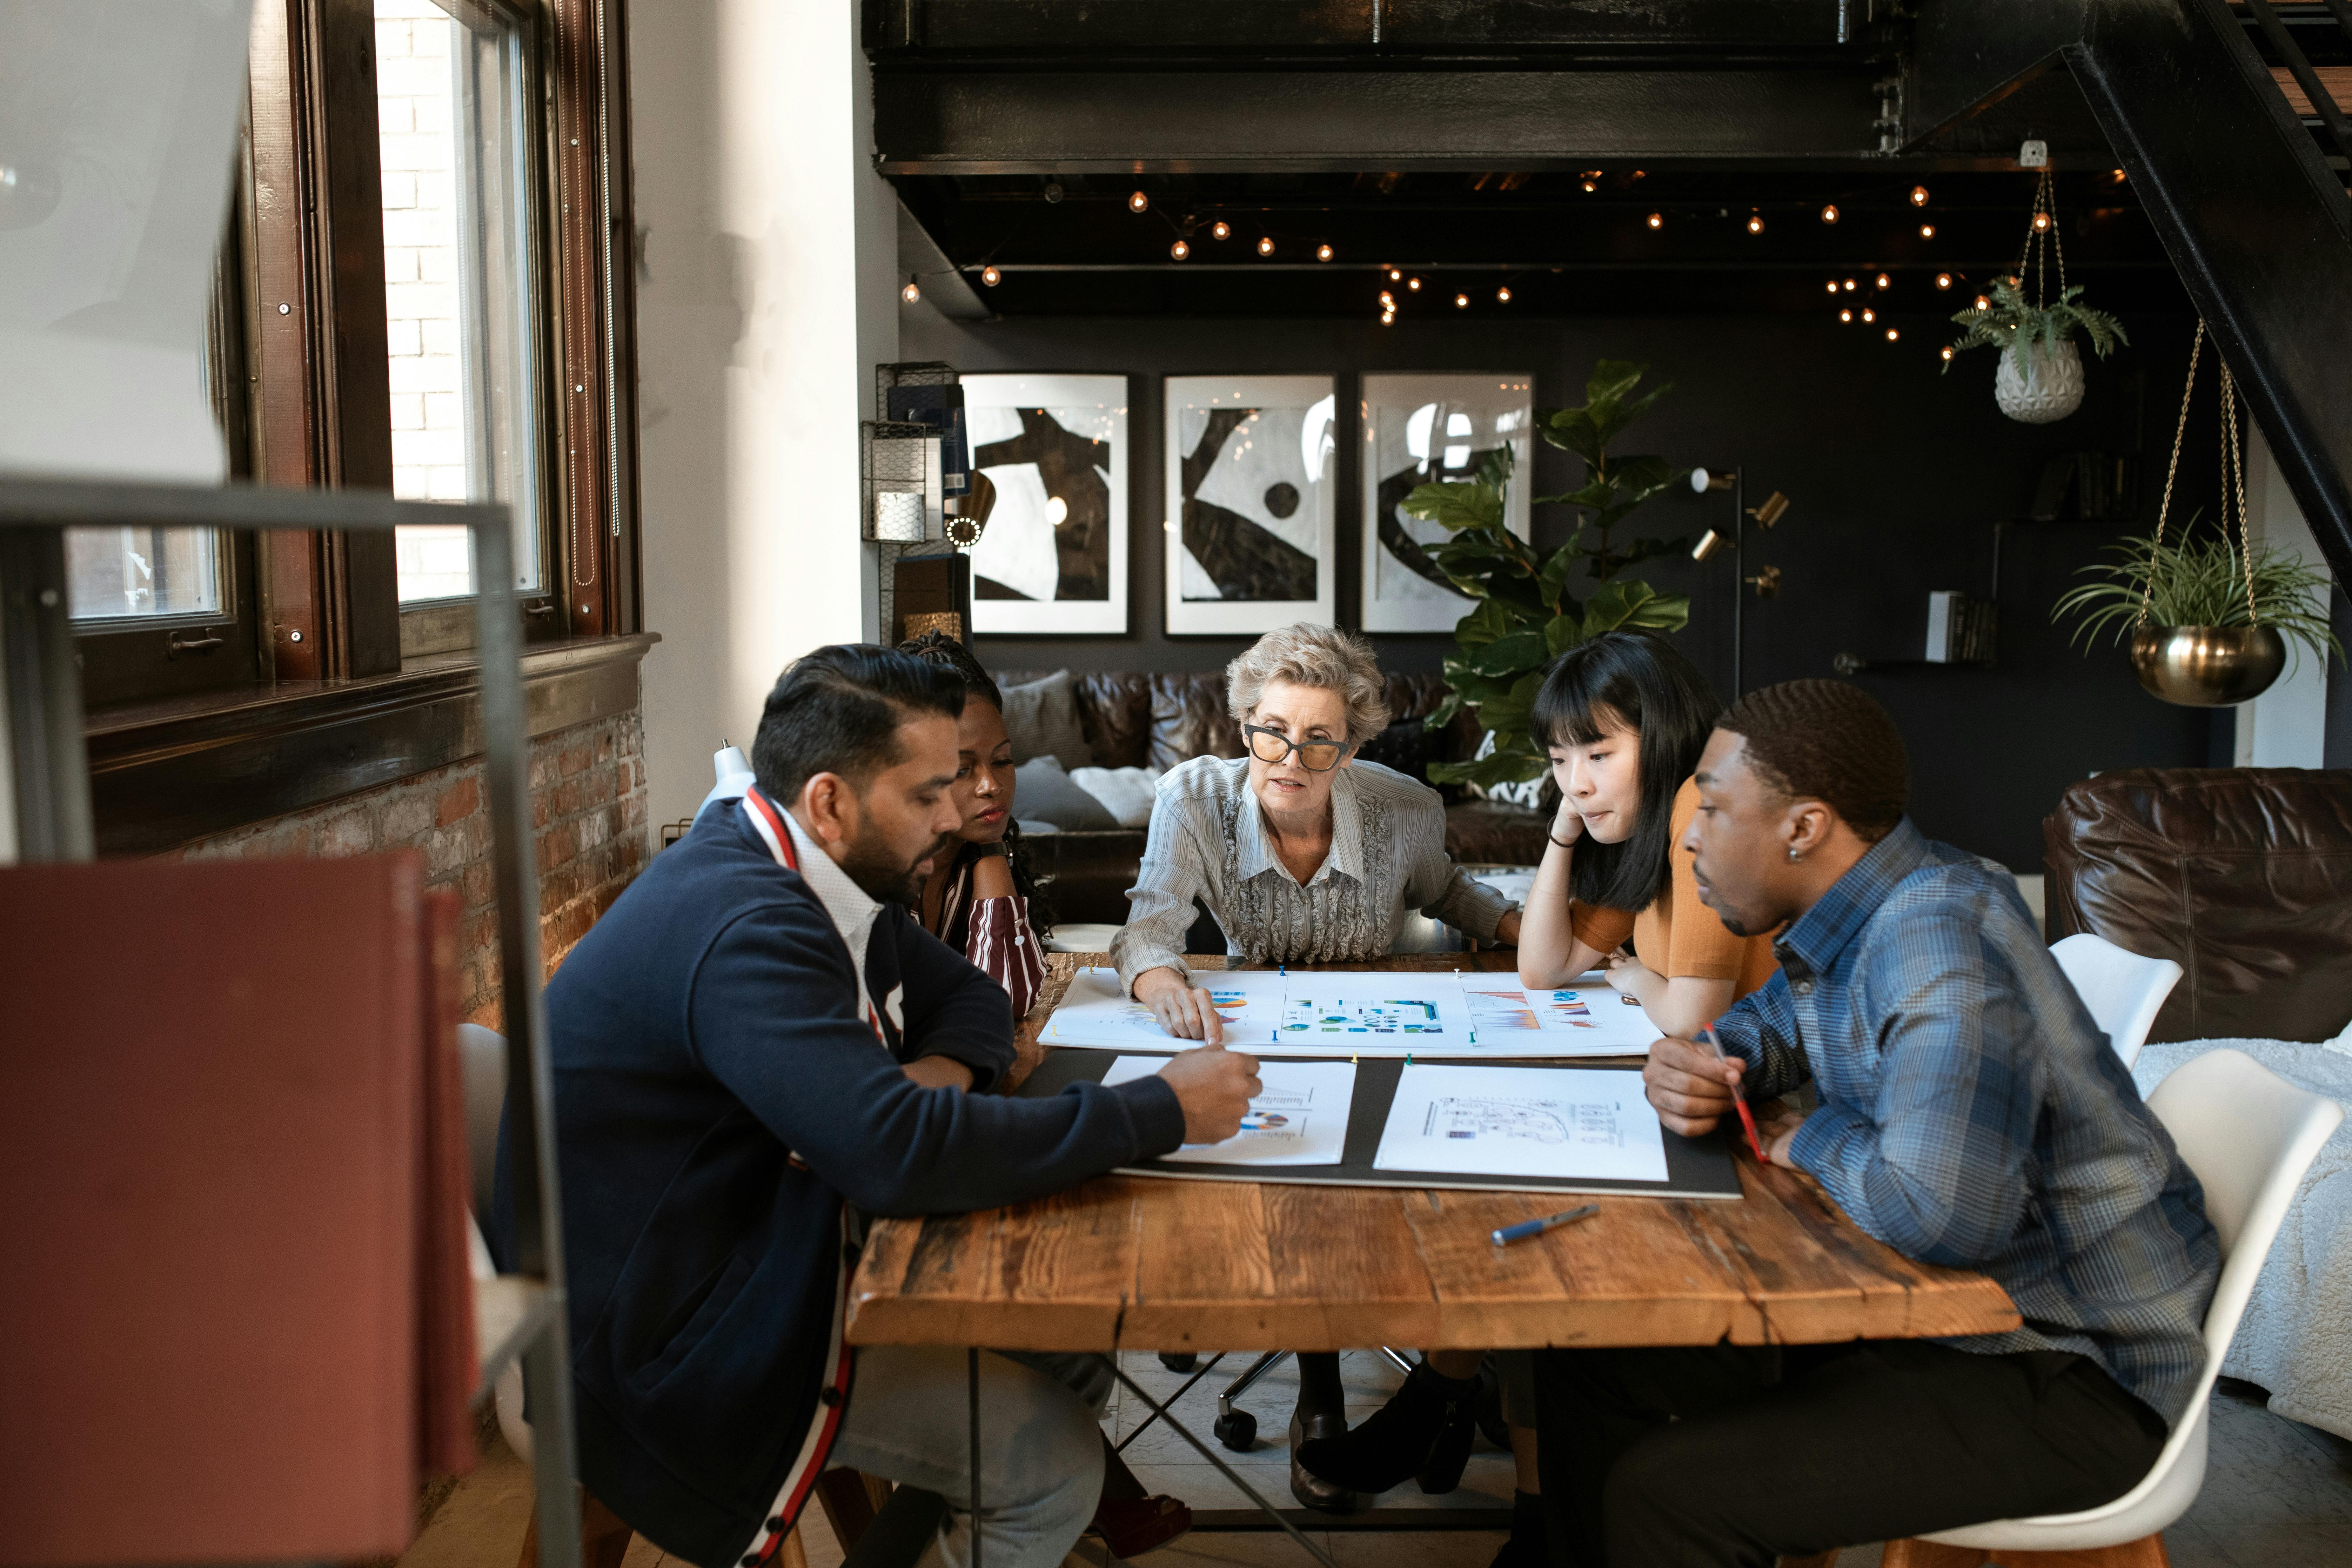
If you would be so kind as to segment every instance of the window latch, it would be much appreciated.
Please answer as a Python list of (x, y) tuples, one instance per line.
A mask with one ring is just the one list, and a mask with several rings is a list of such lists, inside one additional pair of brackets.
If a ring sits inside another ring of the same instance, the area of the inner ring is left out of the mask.
[(166, 656), (168, 660), (176, 660), (183, 653), (199, 653), (209, 654), (211, 650), (224, 645), (225, 638), (210, 632), (199, 637), (190, 637), (175, 632), (167, 638)]

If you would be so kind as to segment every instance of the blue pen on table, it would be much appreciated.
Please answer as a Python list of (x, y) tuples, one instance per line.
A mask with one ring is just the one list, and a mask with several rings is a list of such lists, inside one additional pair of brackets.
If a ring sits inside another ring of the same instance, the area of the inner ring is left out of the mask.
[(1496, 1229), (1490, 1233), (1492, 1244), (1497, 1247), (1540, 1235), (1553, 1228), (1596, 1215), (1599, 1211), (1598, 1205), (1589, 1203), (1567, 1211)]
[[(1744, 1097), (1735, 1096), (1735, 1104), (1753, 1152), (1759, 1163), (1768, 1165), (1771, 1163), (1761, 1142), (1752, 1111)], [(1701, 1026), (1695, 1037), (1696, 1042), (1709, 1046), (1718, 1061), (1728, 1061), (1727, 1058), (1713, 1033), (1711, 1026)]]

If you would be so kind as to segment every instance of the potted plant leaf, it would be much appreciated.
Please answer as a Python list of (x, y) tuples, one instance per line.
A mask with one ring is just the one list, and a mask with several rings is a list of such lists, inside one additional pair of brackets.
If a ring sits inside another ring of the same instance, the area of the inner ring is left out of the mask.
[(1988, 304), (1957, 312), (1951, 320), (1969, 330), (1951, 345), (1956, 353), (1984, 345), (2001, 349), (1995, 382), (1996, 401), (2005, 415), (2024, 423), (2047, 423), (2066, 417), (2080, 406), (2085, 388), (2083, 366), (2072, 334), (2079, 330), (2102, 359), (2129, 338), (2115, 316), (2077, 303), (2084, 286), (2066, 287), (2053, 304), (2038, 305), (2026, 300), (2019, 283), (2006, 279), (1995, 280)]
[[(2234, 381), (2225, 362), (2220, 369), (2223, 461), (2220, 528), (2216, 534), (2199, 536), (2200, 511), (2192, 513), (2179, 538), (2168, 543), (2166, 526), (2205, 333), (2201, 320), (2195, 336), (2158, 519), (2152, 533), (2126, 539), (2113, 548), (2121, 560), (2083, 567), (2080, 573), (2098, 579), (2073, 589), (2053, 605), (2053, 619), (2075, 615), (2077, 643), (2110, 629), (2118, 642), (2129, 631), (2133, 668), (2145, 689), (2166, 702), (2209, 708), (2250, 700), (2273, 683), (2285, 667), (2288, 639), (2324, 660), (2331, 651), (2341, 663), (2346, 654), (2329, 622), (2330, 577), (2295, 556), (2252, 540), (2247, 516)], [(2234, 510), (2237, 539), (2231, 539)]]
[[(1615, 574), (1643, 559), (1675, 550), (1685, 542), (1645, 539), (1616, 544), (1611, 534), (1636, 507), (1687, 475), (1656, 456), (1611, 457), (1609, 445), (1671, 389), (1671, 383), (1633, 397), (1647, 365), (1602, 359), (1587, 383), (1588, 404), (1538, 412), (1537, 427), (1545, 441), (1584, 458), (1587, 480), (1579, 489), (1534, 502), (1574, 506), (1584, 515), (1567, 542), (1542, 555), (1506, 527), (1505, 491), (1513, 479), (1513, 458), (1507, 443), (1488, 457), (1474, 480), (1419, 485), (1401, 505), (1409, 515), (1445, 526), (1449, 537), (1428, 549), (1433, 562), (1455, 590), (1478, 603), (1454, 627), (1459, 652), (1444, 661), (1450, 693), (1424, 721), (1434, 730), (1468, 705), (1489, 735), (1475, 761), (1430, 765), (1432, 783), (1463, 783), (1486, 791), (1542, 779), (1549, 759), (1528, 734), (1528, 712), (1551, 658), (1589, 637), (1621, 627), (1671, 632), (1688, 621), (1688, 599)], [(1580, 564), (1595, 585), (1580, 599), (1569, 590)]]
[[(1990, 294), (1950, 319), (1968, 331), (1943, 353), (1946, 374), (1958, 353), (1983, 345), (1999, 348), (1995, 386), (1996, 402), (2005, 415), (2022, 423), (2050, 423), (2074, 414), (2085, 395), (2083, 366), (2072, 335), (2079, 329), (2103, 360), (2118, 344), (2129, 342), (2116, 317), (2078, 303), (2084, 289), (2065, 283), (2062, 230), (2055, 206), (2053, 173), (2045, 166), (2040, 173), (2027, 233), (2014, 273), (1995, 282)], [(2058, 294), (2054, 303), (2045, 298), (2053, 250)], [(2033, 279), (2033, 298), (2029, 301), (2024, 291), (2028, 275)]]

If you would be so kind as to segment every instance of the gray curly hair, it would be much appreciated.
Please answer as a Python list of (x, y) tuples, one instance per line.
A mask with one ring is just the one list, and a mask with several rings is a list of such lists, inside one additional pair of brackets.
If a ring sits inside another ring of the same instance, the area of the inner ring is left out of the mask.
[(1327, 626), (1301, 622), (1267, 633), (1227, 667), (1227, 698), (1230, 715), (1238, 722), (1245, 722), (1261, 700), (1265, 686), (1276, 680), (1341, 693), (1348, 710), (1348, 741), (1352, 747), (1378, 736), (1389, 724), (1391, 710), (1385, 700), (1385, 682), (1370, 644), (1360, 637)]

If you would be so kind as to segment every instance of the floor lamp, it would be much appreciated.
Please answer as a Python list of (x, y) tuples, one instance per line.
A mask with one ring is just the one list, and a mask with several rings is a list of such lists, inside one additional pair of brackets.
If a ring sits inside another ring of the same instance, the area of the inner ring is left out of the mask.
[[(1744, 546), (1745, 523), (1751, 516), (1768, 531), (1781, 518), (1790, 504), (1785, 495), (1776, 490), (1754, 510), (1744, 507), (1744, 469), (1713, 470), (1696, 467), (1689, 475), (1693, 490), (1699, 494), (1729, 489), (1734, 493), (1734, 532), (1728, 539), (1717, 530), (1708, 529), (1690, 552), (1694, 561), (1705, 563), (1727, 545), (1737, 552)], [(1739, 577), (1735, 567), (1733, 630), (1733, 666), (1730, 700), (1736, 702), (1744, 691), (1744, 597), (1742, 583), (1755, 586), (1759, 597), (1776, 596), (1781, 574), (1779, 566), (1765, 566), (1752, 576)]]

